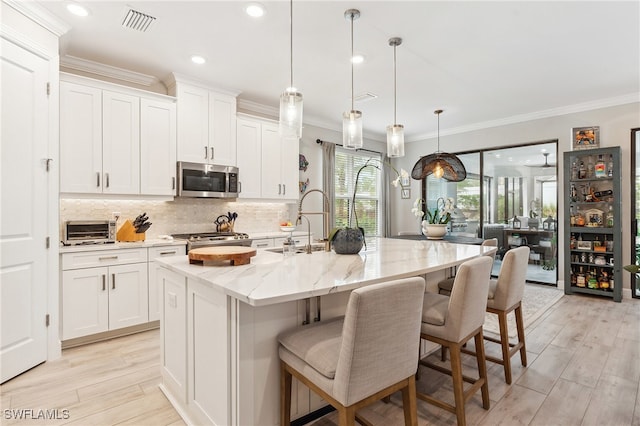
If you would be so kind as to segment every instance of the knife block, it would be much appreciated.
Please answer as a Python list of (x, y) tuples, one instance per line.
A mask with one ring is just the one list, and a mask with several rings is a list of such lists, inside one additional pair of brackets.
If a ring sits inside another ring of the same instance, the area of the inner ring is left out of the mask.
[(117, 237), (117, 241), (122, 242), (130, 242), (145, 241), (145, 233), (136, 233), (135, 228), (130, 220), (126, 220), (117, 232), (116, 237)]

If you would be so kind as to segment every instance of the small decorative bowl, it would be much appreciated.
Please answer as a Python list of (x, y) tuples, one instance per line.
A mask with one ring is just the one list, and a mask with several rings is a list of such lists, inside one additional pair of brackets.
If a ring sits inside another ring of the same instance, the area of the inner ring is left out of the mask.
[(295, 230), (296, 228), (296, 226), (280, 226), (280, 229), (284, 232), (291, 232)]

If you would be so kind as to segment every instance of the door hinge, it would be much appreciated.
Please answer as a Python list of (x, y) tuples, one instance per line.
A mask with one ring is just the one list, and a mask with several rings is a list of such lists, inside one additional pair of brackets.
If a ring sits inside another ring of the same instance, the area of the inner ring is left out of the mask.
[(45, 244), (47, 249), (51, 248), (50, 247), (50, 237), (46, 237), (46, 242)]
[(47, 82), (46, 87), (46, 93), (48, 97), (50, 95), (50, 91), (51, 87), (50, 82)]
[(45, 324), (47, 328), (50, 324), (50, 315), (48, 314), (46, 314), (45, 319)]

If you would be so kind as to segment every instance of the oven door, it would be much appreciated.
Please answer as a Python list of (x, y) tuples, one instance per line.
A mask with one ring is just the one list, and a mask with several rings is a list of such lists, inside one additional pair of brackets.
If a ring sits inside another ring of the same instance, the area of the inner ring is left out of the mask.
[(185, 197), (220, 198), (237, 197), (237, 192), (229, 191), (234, 189), (229, 180), (229, 176), (237, 176), (237, 168), (228, 166), (221, 166), (196, 163), (178, 162), (178, 175), (179, 179), (178, 192), (178, 196)]

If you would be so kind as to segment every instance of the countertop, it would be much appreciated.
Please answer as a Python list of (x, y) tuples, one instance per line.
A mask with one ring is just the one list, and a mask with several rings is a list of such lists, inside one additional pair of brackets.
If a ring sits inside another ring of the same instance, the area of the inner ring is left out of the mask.
[(348, 291), (366, 285), (388, 280), (414, 276), (442, 270), (483, 254), (495, 251), (495, 247), (484, 247), (475, 245), (455, 244), (443, 241), (412, 241), (383, 238), (371, 238), (367, 240), (368, 248), (355, 255), (340, 255), (333, 252), (314, 252), (310, 254), (303, 253), (288, 257), (265, 250), (259, 250), (249, 265), (231, 266), (225, 262), (213, 265), (190, 264), (187, 255), (157, 259), (158, 264), (187, 277), (221, 289), (228, 295), (253, 306), (260, 306), (324, 295), (335, 292)]
[(91, 244), (81, 245), (65, 246), (61, 245), (59, 249), (59, 253), (71, 253), (87, 251), (96, 251), (120, 249), (135, 248), (147, 248), (161, 246), (186, 246), (186, 240), (149, 239), (144, 241), (136, 242), (119, 242), (107, 244)]

